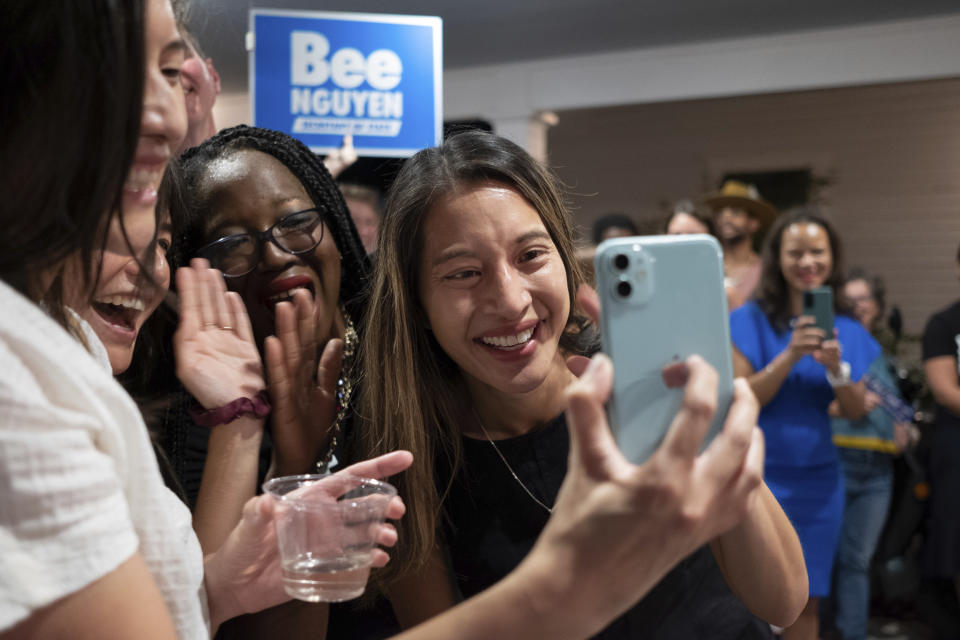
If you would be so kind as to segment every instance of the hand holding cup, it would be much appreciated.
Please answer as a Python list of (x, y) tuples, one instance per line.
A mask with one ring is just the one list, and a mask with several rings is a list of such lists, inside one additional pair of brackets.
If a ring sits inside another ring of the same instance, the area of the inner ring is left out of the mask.
[(396, 489), (385, 482), (341, 472), (333, 475), (310, 474), (275, 478), (264, 484), (264, 491), (276, 498), (277, 534), (283, 572), (284, 590), (292, 597), (310, 602), (339, 602), (355, 598), (363, 593), (374, 559), (375, 546), (382, 542), (385, 526), (388, 540), (395, 540), (395, 532), (384, 521), (397, 494)]

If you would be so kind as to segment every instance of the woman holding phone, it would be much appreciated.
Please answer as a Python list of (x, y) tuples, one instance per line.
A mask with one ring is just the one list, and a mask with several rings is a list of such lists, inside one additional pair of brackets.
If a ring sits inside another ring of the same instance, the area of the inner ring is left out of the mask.
[[(409, 509), (402, 545), (382, 580), (403, 624), (418, 620), (464, 596), (478, 594), (521, 563), (551, 515), (567, 466), (569, 441), (563, 390), (577, 379), (567, 365), (595, 349), (596, 302), (584, 306), (575, 294), (584, 280), (574, 257), (571, 220), (551, 174), (514, 143), (482, 132), (460, 133), (408, 160), (391, 189), (377, 251), (369, 313), (363, 346), (365, 377), (357, 431), (365, 452), (412, 447), (417, 463), (399, 483)], [(748, 410), (751, 399), (741, 383), (724, 431), (703, 456), (719, 455), (737, 429), (747, 446), (725, 460), (758, 485), (744, 521), (694, 554), (642, 601), (608, 628), (601, 637), (766, 637), (770, 628), (749, 614), (780, 624), (792, 623), (807, 594), (798, 542), (788, 521), (756, 473), (763, 446)], [(682, 366), (689, 401), (701, 406), (692, 416), (689, 404), (676, 416), (675, 427), (689, 420), (710, 422), (716, 402), (716, 374), (702, 359), (693, 358)], [(652, 496), (645, 509), (655, 518), (658, 500)]]
[(804, 314), (804, 295), (824, 285), (836, 288), (842, 283), (842, 253), (840, 240), (828, 221), (814, 209), (804, 208), (781, 215), (769, 230), (763, 256), (763, 271), (759, 297), (730, 314), (735, 375), (747, 378), (762, 407), (759, 422), (767, 440), (766, 481), (796, 528), (802, 544), (810, 583), (810, 600), (797, 622), (784, 630), (784, 638), (817, 638), (819, 598), (829, 593), (831, 570), (839, 535), (843, 510), (844, 486), (837, 452), (832, 442), (828, 406), (835, 397), (844, 417), (856, 420), (865, 414), (863, 385), (857, 382), (880, 352), (879, 346), (855, 320), (836, 314), (832, 333), (814, 326), (814, 318)]

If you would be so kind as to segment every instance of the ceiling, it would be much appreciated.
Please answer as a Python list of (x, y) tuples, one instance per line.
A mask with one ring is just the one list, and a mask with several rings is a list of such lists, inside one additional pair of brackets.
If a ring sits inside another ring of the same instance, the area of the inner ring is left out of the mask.
[(247, 56), (243, 45), (250, 7), (306, 10), (342, 11), (442, 16), (444, 23), (444, 66), (449, 69), (532, 59), (678, 44), (927, 17), (960, 12), (958, 0), (760, 0), (514, 0), (260, 0), (187, 0), (190, 13), (188, 21), (207, 54), (213, 58), (221, 75), (224, 92), (247, 90)]

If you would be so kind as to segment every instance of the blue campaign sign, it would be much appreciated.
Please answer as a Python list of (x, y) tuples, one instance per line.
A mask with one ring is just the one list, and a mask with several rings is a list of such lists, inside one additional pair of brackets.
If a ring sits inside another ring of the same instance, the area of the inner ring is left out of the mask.
[(442, 131), (442, 59), (441, 18), (435, 17), (256, 9), (250, 10), (250, 85), (254, 125), (286, 132), (306, 143), (315, 153), (328, 153), (340, 147), (346, 134), (352, 134), (354, 147), (360, 156), (404, 157), (440, 143)]

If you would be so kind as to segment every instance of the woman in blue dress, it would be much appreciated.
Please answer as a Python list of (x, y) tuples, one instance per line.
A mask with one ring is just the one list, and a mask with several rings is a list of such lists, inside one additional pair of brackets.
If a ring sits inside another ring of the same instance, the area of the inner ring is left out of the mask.
[(759, 422), (768, 444), (764, 478), (799, 533), (809, 576), (810, 600), (797, 622), (783, 632), (786, 639), (818, 637), (818, 599), (829, 594), (831, 569), (839, 537), (844, 501), (844, 485), (837, 450), (832, 444), (828, 405), (836, 399), (845, 418), (858, 419), (865, 414), (863, 385), (858, 380), (881, 351), (879, 346), (854, 319), (837, 315), (832, 336), (813, 326), (814, 318), (801, 315), (804, 293), (820, 286), (841, 286), (841, 242), (829, 222), (814, 209), (802, 208), (782, 215), (770, 230), (764, 250), (763, 276), (757, 298), (730, 314), (735, 374), (747, 378), (762, 407)]

